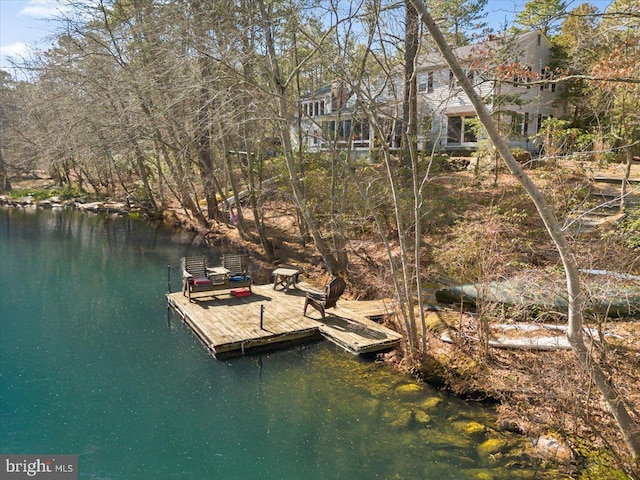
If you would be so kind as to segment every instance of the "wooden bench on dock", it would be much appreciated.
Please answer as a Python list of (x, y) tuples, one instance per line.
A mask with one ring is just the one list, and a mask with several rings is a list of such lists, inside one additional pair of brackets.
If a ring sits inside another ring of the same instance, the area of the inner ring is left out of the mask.
[(228, 271), (230, 288), (234, 289), (241, 288), (245, 288), (251, 293), (252, 279), (250, 275), (249, 275), (243, 259), (243, 255), (239, 254), (224, 254), (222, 258), (222, 267)]
[(223, 290), (230, 290), (232, 294), (240, 289), (246, 289), (250, 294), (251, 290), (251, 278), (243, 267), (240, 255), (229, 254), (223, 256), (223, 266), (210, 267), (207, 257), (203, 256), (191, 257), (185, 257), (181, 260), (183, 275), (183, 286), (182, 293), (191, 301), (193, 293), (218, 291)]

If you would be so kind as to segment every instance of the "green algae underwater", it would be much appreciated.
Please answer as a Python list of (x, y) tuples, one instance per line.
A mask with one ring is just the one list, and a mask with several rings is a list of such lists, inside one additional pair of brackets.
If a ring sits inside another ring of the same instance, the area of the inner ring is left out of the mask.
[(383, 364), (350, 355), (325, 342), (223, 361), (214, 360), (185, 325), (166, 309), (167, 265), (173, 265), (173, 290), (179, 289), (177, 267), (180, 256), (204, 252), (187, 237), (134, 218), (83, 214), (72, 211), (14, 210), (0, 210), (0, 452), (4, 454), (78, 454), (80, 478), (113, 479), (145, 478), (316, 479), (510, 479), (557, 478), (558, 472), (543, 468), (525, 453), (530, 441), (518, 435), (494, 430), (495, 414), (490, 407), (469, 403), (418, 383)]

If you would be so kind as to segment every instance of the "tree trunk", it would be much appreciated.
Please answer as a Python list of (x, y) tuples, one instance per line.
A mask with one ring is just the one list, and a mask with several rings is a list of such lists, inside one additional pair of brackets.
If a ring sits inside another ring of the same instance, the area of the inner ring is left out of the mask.
[(289, 120), (290, 116), (286, 96), (286, 88), (280, 73), (270, 21), (268, 17), (264, 0), (260, 0), (260, 8), (264, 29), (266, 45), (266, 52), (269, 63), (269, 69), (268, 74), (272, 90), (278, 100), (278, 110), (277, 127), (282, 144), (295, 202), (300, 209), (314, 241), (315, 246), (322, 257), (330, 273), (336, 276), (344, 272), (346, 266), (341, 264), (334, 255), (320, 231), (320, 226), (313, 214), (306, 204), (300, 185), (298, 171), (294, 156), (290, 134)]
[(210, 93), (204, 82), (212, 76), (206, 64), (206, 59), (200, 57), (199, 64), (202, 81), (199, 91), (199, 102), (197, 120), (197, 125), (194, 133), (196, 138), (201, 177), (204, 189), (204, 194), (207, 204), (207, 217), (210, 221), (217, 218), (217, 206), (215, 189), (213, 184), (214, 170), (213, 156), (211, 150), (210, 131), (210, 127), (208, 119), (208, 104)]
[(621, 183), (620, 200), (620, 213), (626, 213), (626, 199), (629, 182), (631, 171), (631, 167), (633, 159), (632, 151), (630, 145), (625, 148), (625, 166), (624, 175)]
[(637, 458), (640, 451), (640, 438), (638, 434), (638, 427), (634, 423), (625, 406), (623, 401), (609, 384), (603, 371), (590, 355), (583, 339), (583, 312), (585, 300), (581, 287), (576, 260), (560, 227), (555, 216), (542, 193), (531, 180), (513, 156), (506, 142), (499, 133), (488, 110), (468, 79), (422, 0), (410, 0), (422, 17), (422, 22), (428, 30), (455, 76), (472, 103), (489, 137), (502, 157), (511, 172), (523, 186), (533, 202), (559, 254), (564, 267), (567, 284), (568, 302), (568, 339), (578, 360), (593, 380), (604, 397), (616, 420), (633, 458)]
[(7, 175), (6, 169), (2, 154), (2, 150), (0, 147), (0, 192), (7, 192), (11, 191), (11, 185), (9, 179)]
[[(253, 214), (254, 224), (262, 247), (269, 261), (273, 260), (275, 255), (275, 246), (268, 236), (263, 214), (256, 195), (257, 183), (262, 181), (262, 152), (258, 152), (251, 134), (254, 131), (259, 131), (252, 120), (249, 114), (249, 106), (252, 100), (249, 92), (243, 89), (242, 94), (242, 109), (243, 121), (241, 130), (245, 149), (247, 153), (247, 168), (243, 170), (240, 162), (240, 167), (244, 174), (246, 170), (245, 180), (249, 193), (249, 204)], [(242, 36), (243, 64), (243, 75), (248, 79), (255, 77), (253, 62), (255, 51), (253, 41), (249, 36), (250, 29), (244, 17), (243, 22), (243, 30), (248, 33)], [(259, 165), (258, 178), (255, 178), (256, 169)]]
[(403, 112), (402, 139), (402, 165), (408, 167), (412, 165), (411, 156), (411, 152), (415, 150), (417, 139), (417, 84), (415, 70), (415, 66), (419, 43), (419, 20), (418, 13), (415, 8), (411, 3), (407, 2), (405, 9), (405, 37), (404, 70)]
[[(225, 148), (224, 156), (226, 163), (227, 173), (234, 199), (233, 206), (230, 206), (229, 211), (230, 219), (233, 214), (233, 209), (235, 208), (238, 219), (238, 223), (237, 225), (238, 231), (243, 239), (253, 241), (244, 223), (244, 218), (241, 206), (240, 205), (239, 191), (233, 171), (233, 163), (232, 154)], [(240, 159), (237, 163), (241, 164)]]

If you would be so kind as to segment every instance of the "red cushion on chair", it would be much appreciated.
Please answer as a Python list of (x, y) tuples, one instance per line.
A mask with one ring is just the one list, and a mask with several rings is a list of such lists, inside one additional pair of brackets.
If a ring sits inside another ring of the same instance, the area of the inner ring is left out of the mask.
[(200, 277), (196, 278), (193, 278), (192, 281), (193, 285), (198, 286), (208, 285), (212, 285), (212, 281), (208, 278), (204, 277)]

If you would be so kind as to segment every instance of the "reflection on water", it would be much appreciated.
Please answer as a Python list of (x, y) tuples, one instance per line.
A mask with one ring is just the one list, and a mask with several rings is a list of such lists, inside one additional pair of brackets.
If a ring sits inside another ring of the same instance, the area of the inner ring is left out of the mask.
[(38, 453), (79, 454), (80, 478), (214, 478), (307, 479), (542, 478), (524, 453), (525, 439), (493, 430), (494, 413), (489, 409), (467, 403), (416, 383), (381, 364), (360, 360), (325, 343), (226, 361), (215, 361), (180, 321), (166, 315), (166, 264), (177, 265), (180, 256), (203, 252), (166, 231), (135, 219), (62, 212), (13, 210), (0, 212), (0, 403), (0, 452), (5, 453)]

